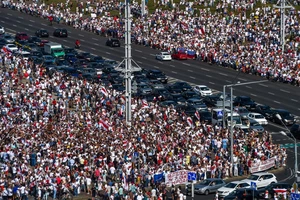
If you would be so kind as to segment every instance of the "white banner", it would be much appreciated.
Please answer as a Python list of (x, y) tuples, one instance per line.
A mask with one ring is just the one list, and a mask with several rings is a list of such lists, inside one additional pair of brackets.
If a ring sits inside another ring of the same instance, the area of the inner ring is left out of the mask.
[(260, 164), (256, 163), (252, 164), (252, 166), (250, 168), (250, 172), (253, 173), (264, 171), (271, 168), (275, 166), (275, 158), (273, 158), (275, 157), (271, 158), (267, 160), (261, 162)]
[(169, 187), (173, 185), (184, 184), (186, 184), (188, 181), (188, 171), (186, 170), (179, 170), (181, 171), (171, 172), (165, 175), (165, 184)]

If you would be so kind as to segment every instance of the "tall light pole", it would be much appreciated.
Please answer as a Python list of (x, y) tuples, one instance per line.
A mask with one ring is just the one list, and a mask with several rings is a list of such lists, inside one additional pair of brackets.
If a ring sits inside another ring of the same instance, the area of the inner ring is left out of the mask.
[[(289, 133), (290, 137), (290, 138), (294, 140), (294, 146), (295, 160), (295, 164), (294, 168), (295, 172), (295, 178), (297, 183), (298, 173), (297, 175), (298, 171), (298, 160), (297, 156), (298, 158), (297, 148), (298, 150), (297, 145), (297, 141), (293, 134), (292, 134), (288, 128), (282, 120), (282, 117), (278, 114), (276, 114), (276, 116), (284, 126), (288, 133)], [(283, 132), (284, 135), (287, 135), (285, 134), (287, 133)]]
[(241, 86), (243, 85), (256, 84), (266, 82), (269, 80), (263, 80), (261, 81), (256, 81), (240, 83), (232, 84), (228, 85), (224, 85), (223, 88), (223, 112), (222, 110), (223, 118), (223, 128), (226, 127), (225, 122), (225, 105), (226, 87), (230, 87), (231, 89), (230, 96), (230, 113), (231, 117), (230, 126), (230, 133), (231, 151), (231, 158), (232, 172), (234, 171), (233, 166), (234, 166), (233, 155), (233, 116), (233, 87)]

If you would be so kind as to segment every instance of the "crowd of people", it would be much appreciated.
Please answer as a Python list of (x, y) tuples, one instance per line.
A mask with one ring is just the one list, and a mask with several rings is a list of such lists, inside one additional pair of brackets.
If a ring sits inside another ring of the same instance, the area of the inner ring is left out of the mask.
[[(271, 158), (275, 158), (277, 167), (285, 166), (287, 151), (272, 143), (272, 135), (266, 132), (260, 135), (254, 131), (245, 134), (241, 129), (234, 129), (234, 167), (230, 161), (230, 146), (228, 129), (207, 124), (195, 118), (193, 122), (188, 121), (185, 113), (178, 113), (173, 106), (165, 108), (158, 106), (159, 101), (147, 102), (142, 99), (132, 98), (132, 122), (130, 127), (125, 121), (125, 107), (124, 94), (103, 85), (59, 73), (50, 73), (42, 66), (33, 64), (30, 60), (23, 60), (16, 56), (1, 52), (0, 95), (1, 118), (0, 125), (0, 163), (1, 169), (0, 185), (2, 197), (7, 199), (15, 195), (27, 200), (28, 194), (41, 199), (50, 195), (56, 199), (66, 187), (76, 196), (85, 191), (93, 196), (100, 195), (106, 199), (122, 198), (133, 199), (136, 195), (138, 199), (166, 198), (167, 188), (162, 184), (154, 182), (153, 175), (162, 171), (166, 173), (184, 169), (197, 172), (197, 180), (213, 177), (225, 178), (249, 174), (252, 165)], [(144, 22), (148, 28), (148, 33), (137, 18), (133, 25), (137, 42), (155, 48), (168, 49), (185, 46), (199, 52), (199, 58), (209, 60), (209, 53), (213, 54), (213, 62), (226, 63), (235, 56), (236, 66), (245, 65), (246, 69), (254, 67), (260, 75), (273, 70), (282, 75), (286, 73), (286, 78), (293, 73), (298, 74), (296, 42), (287, 43), (289, 53), (280, 54), (277, 32), (273, 30), (276, 20), (275, 16), (270, 18), (271, 10), (265, 10), (257, 14), (263, 18), (253, 26), (252, 20), (229, 16), (223, 19), (217, 14), (212, 14), (207, 11), (195, 18), (190, 16), (190, 10), (182, 12), (157, 10), (154, 14), (149, 14), (149, 21)], [(48, 10), (33, 4), (13, 3), (14, 8), (24, 11), (37, 10), (47, 17), (49, 13), (62, 16), (60, 20), (77, 28), (103, 32), (103, 29), (117, 30), (117, 35), (124, 34), (119, 17), (112, 21), (108, 15), (94, 18), (83, 18), (78, 14), (71, 14), (67, 8), (50, 6)], [(98, 10), (109, 12), (109, 8), (115, 10), (114, 4), (98, 4)], [(287, 26), (297, 32), (295, 15), (288, 16), (291, 21)], [(173, 198), (183, 199), (182, 189), (173, 193)], [(203, 34), (195, 33), (195, 27), (205, 26)], [(183, 26), (194, 27), (193, 31)], [(242, 26), (247, 22), (249, 29)], [(264, 33), (258, 32), (264, 27)], [(297, 59), (290, 63), (291, 58)]]
[[(141, 17), (141, 6), (134, 0), (131, 5), (132, 12), (134, 16), (132, 26), (132, 34), (136, 43), (154, 48), (172, 52), (184, 48), (189, 52), (193, 52), (198, 59), (203, 61), (217, 64), (268, 78), (277, 81), (288, 83), (299, 86), (300, 67), (298, 45), (299, 47), (299, 11), (292, 9), (287, 10), (285, 30), (286, 34), (286, 44), (283, 52), (280, 40), (280, 11), (268, 6), (269, 1), (221, 1), (215, 2), (214, 0), (189, 2), (181, 1), (177, 4), (167, 0), (165, 1), (154, 1), (157, 7), (151, 14), (146, 8), (147, 17)], [(53, 16), (57, 22), (61, 22), (79, 29), (90, 31), (106, 36), (112, 36), (122, 38), (124, 34), (124, 2), (108, 1), (78, 3), (78, 5), (73, 5), (71, 1), (55, 5), (51, 5), (32, 3), (28, 5), (24, 2), (14, 3), (10, 1), (5, 1), (5, 5), (30, 14), (45, 17)], [(118, 15), (110, 16), (113, 11), (119, 11)], [(71, 13), (72, 7), (76, 7), (76, 13)], [(206, 7), (206, 9), (199, 9), (199, 5)], [(258, 3), (264, 7), (255, 7)], [(186, 8), (180, 11), (180, 6)], [(299, 5), (296, 0), (294, 4)]]

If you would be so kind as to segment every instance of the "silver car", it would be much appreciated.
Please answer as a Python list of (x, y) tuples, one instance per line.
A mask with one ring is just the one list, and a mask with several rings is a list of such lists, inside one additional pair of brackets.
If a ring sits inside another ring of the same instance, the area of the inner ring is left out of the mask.
[[(216, 178), (209, 178), (199, 183), (195, 184), (194, 185), (194, 190), (195, 194), (203, 194), (208, 195), (208, 194), (217, 192), (218, 189), (222, 187), (226, 184), (222, 179)], [(191, 190), (192, 185), (190, 184), (188, 185), (187, 186), (187, 193), (188, 195), (191, 194), (192, 188)]]

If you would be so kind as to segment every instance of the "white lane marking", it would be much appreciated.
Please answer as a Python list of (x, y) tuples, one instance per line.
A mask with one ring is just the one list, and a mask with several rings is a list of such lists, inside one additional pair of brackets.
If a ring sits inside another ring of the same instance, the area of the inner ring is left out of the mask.
[(174, 65), (170, 65), (170, 66), (175, 68), (175, 66)]
[(99, 44), (98, 43), (94, 43), (94, 45), (99, 46)]
[(135, 49), (136, 52), (140, 52), (141, 53), (143, 51)]
[(292, 99), (291, 98), (292, 101), (297, 102), (298, 102), (298, 100)]
[(14, 24), (13, 24), (14, 27), (18, 26)]
[(1, 23), (6, 23), (3, 21), (1, 21)]
[(244, 87), (251, 89), (253, 87), (247, 86)]
[(97, 41), (99, 40), (95, 38), (94, 38), (91, 39)]
[(96, 49), (92, 47), (89, 49), (95, 50), (96, 50)]
[(170, 72), (176, 74), (178, 73), (174, 71), (173, 71)]
[(112, 50), (114, 49), (110, 47), (109, 49)]
[(79, 36), (84, 37), (84, 35), (80, 34), (78, 34)]
[(272, 101), (278, 104), (282, 104), (278, 101), (273, 100), (275, 101)]
[(5, 17), (5, 19), (10, 19), (7, 17)]
[(215, 85), (215, 83), (213, 82), (209, 82), (209, 84)]
[(186, 70), (189, 72), (193, 72), (193, 70)]
[(153, 56), (155, 56), (157, 55), (151, 54), (149, 55)]
[(7, 15), (12, 16), (12, 14), (8, 13), (7, 14)]
[[(68, 36), (68, 38), (72, 38), (74, 37)], [(81, 41), (82, 41), (82, 40), (81, 39)]]
[(137, 63), (142, 64), (142, 62), (141, 61), (137, 61)]
[(197, 79), (194, 77), (190, 76), (191, 79)]
[(158, 62), (158, 63), (163, 64), (163, 62), (159, 61)]
[(218, 74), (220, 75), (227, 76), (229, 76), (227, 74), (219, 72)]
[(146, 57), (142, 57), (140, 58), (147, 59)]
[(65, 42), (67, 42), (67, 40), (62, 40)]
[(259, 84), (259, 85), (265, 87), (269, 87), (267, 85), (263, 84)]
[(250, 93), (250, 95), (257, 97), (256, 96), (258, 95)]
[(33, 23), (36, 21), (32, 20), (28, 20)]
[(73, 32), (69, 31), (67, 32), (71, 33)]
[(242, 78), (238, 78), (238, 79), (243, 81), (247, 81), (247, 79)]
[(207, 75), (205, 76), (211, 78), (213, 76), (209, 75)]
[(110, 55), (112, 53), (106, 52), (106, 54)]
[(19, 16), (18, 18), (20, 19), (24, 19), (24, 18)]
[(190, 64), (184, 63), (182, 63), (183, 65), (190, 66)]
[(160, 67), (154, 66), (153, 67), (158, 69)]
[(43, 26), (48, 26), (46, 24), (42, 23), (40, 24)]
[(211, 71), (209, 69), (203, 68), (199, 68), (202, 70), (207, 71)]
[(81, 39), (82, 42), (85, 42), (85, 40)]
[(286, 90), (281, 89), (279, 90), (286, 93), (290, 93), (290, 92)]
[(268, 94), (272, 95), (276, 95), (274, 93), (270, 92), (268, 92)]
[(16, 20), (17, 23), (22, 23), (20, 21)]
[(232, 82), (228, 80), (224, 80), (226, 81), (225, 82), (230, 83)]
[(25, 28), (26, 31), (29, 31), (29, 29)]
[(28, 24), (28, 26), (32, 27), (33, 25), (32, 24)]

